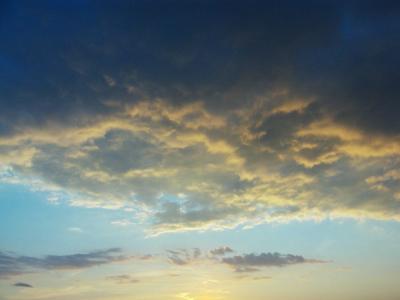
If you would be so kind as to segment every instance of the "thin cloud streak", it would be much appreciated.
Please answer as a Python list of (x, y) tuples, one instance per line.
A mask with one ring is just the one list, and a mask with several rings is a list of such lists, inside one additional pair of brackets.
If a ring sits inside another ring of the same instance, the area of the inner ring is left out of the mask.
[(133, 258), (122, 254), (121, 255), (122, 250), (118, 248), (112, 248), (105, 250), (95, 251), (87, 253), (80, 253), (68, 255), (49, 255), (42, 258), (27, 256), (17, 256), (10, 253), (0, 252), (0, 278), (7, 278), (11, 276), (43, 270), (57, 270), (80, 269), (88, 268), (111, 263), (124, 261)]

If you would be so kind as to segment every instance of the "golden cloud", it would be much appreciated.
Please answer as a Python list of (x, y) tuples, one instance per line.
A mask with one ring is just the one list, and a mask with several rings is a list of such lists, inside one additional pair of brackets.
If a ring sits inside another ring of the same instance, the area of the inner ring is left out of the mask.
[(54, 191), (69, 194), (69, 205), (115, 209), (129, 209), (155, 233), (170, 231), (196, 229), (222, 229), (240, 225), (249, 226), (264, 222), (298, 219), (318, 219), (335, 216), (363, 216), (398, 218), (400, 210), (398, 199), (399, 190), (390, 186), (389, 182), (400, 179), (395, 171), (382, 172), (383, 161), (392, 167), (399, 158), (400, 142), (395, 138), (368, 135), (362, 131), (342, 125), (325, 116), (316, 117), (308, 112), (313, 101), (282, 98), (275, 100), (272, 94), (245, 108), (229, 110), (221, 114), (208, 110), (202, 102), (180, 105), (173, 105), (162, 100), (144, 101), (128, 106), (123, 106), (112, 115), (91, 120), (79, 127), (50, 123), (42, 128), (22, 129), (12, 136), (0, 138), (0, 158), (2, 167), (11, 168), (20, 181), (26, 184), (33, 178)]

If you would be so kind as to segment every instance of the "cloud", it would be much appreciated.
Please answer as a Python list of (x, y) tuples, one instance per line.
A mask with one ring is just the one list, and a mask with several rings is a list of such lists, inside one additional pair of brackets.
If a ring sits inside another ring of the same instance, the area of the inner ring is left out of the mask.
[[(53, 127), (23, 132), (10, 138), (0, 138), (0, 144), (20, 150), (28, 143), (36, 149), (28, 163), (6, 163), (2, 180), (33, 185), (31, 178), (41, 178), (34, 184), (34, 189), (48, 190), (50, 195), (62, 194), (70, 205), (111, 209), (128, 209), (133, 212), (133, 218), (145, 226), (150, 234), (193, 229), (199, 230), (231, 228), (240, 225), (251, 226), (264, 222), (297, 219), (319, 219), (331, 216), (347, 216), (398, 219), (400, 209), (396, 189), (386, 189), (384, 201), (365, 179), (377, 176), (385, 166), (391, 167), (397, 159), (398, 142), (379, 136), (374, 143), (368, 143), (370, 137), (361, 131), (336, 124), (333, 119), (322, 120), (314, 112), (313, 102), (285, 106), (291, 95), (281, 96), (288, 99), (275, 103), (272, 95), (245, 109), (226, 111), (221, 115), (206, 111), (203, 103), (175, 106), (160, 100), (155, 104), (147, 101), (125, 108), (124, 112), (83, 127), (64, 128), (66, 139), (57, 139)], [(203, 127), (189, 116), (205, 114), (209, 120), (218, 120), (215, 127)], [(124, 221), (114, 220), (113, 225), (129, 224)]]
[(176, 265), (185, 265), (189, 263), (189, 261), (180, 257), (176, 256), (170, 256), (169, 259), (170, 262)]
[[(239, 1), (232, 1), (228, 11), (224, 2), (207, 1), (188, 4), (183, 1), (174, 1), (153, 6), (145, 2), (132, 4), (124, 3), (117, 7), (104, 3), (91, 2), (80, 6), (79, 13), (68, 14), (60, 7), (43, 4), (39, 15), (33, 5), (7, 6), (4, 10), (5, 24), (10, 30), (1, 37), (8, 46), (3, 53), (3, 72), (7, 75), (2, 83), (3, 97), (1, 103), (3, 133), (11, 133), (21, 126), (46, 124), (48, 120), (73, 121), (77, 117), (84, 120), (88, 115), (107, 115), (119, 108), (114, 98), (122, 98), (122, 104), (135, 102), (143, 97), (143, 90), (149, 90), (152, 99), (167, 98), (176, 103), (186, 103), (195, 99), (205, 99), (215, 110), (237, 105), (260, 95), (263, 88), (289, 86), (301, 95), (312, 95), (341, 122), (377, 132), (398, 133), (399, 125), (393, 108), (398, 108), (395, 99), (399, 92), (395, 80), (399, 42), (395, 38), (398, 28), (399, 6), (395, 3), (378, 3), (371, 1), (362, 5), (356, 2), (337, 1), (323, 4), (313, 1), (306, 1), (300, 4), (287, 0), (278, 5), (272, 2), (261, 3), (253, 0), (249, 6)], [(48, 24), (38, 27), (34, 25), (36, 18), (54, 15), (62, 22)], [(20, 14), (31, 16), (22, 29), (14, 20)], [(160, 12), (171, 8), (175, 24), (169, 24), (169, 18)], [(27, 45), (26, 50), (20, 49), (19, 41)], [(20, 91), (19, 86), (25, 86), (29, 93)], [(37, 82), (30, 78), (43, 77), (43, 81)], [(114, 103), (112, 111), (106, 104)], [(66, 32), (61, 38), (56, 32)], [(183, 27), (188, 29), (185, 33), (179, 31)], [(33, 57), (40, 58), (40, 69), (37, 61)], [(72, 45), (80, 45), (79, 52)], [(80, 35), (72, 34), (79, 29)], [(142, 57), (138, 61), (131, 57)]]
[(173, 264), (183, 266), (183, 265), (187, 265), (200, 259), (201, 259), (202, 253), (201, 249), (196, 248), (192, 248), (194, 249), (185, 249), (171, 250), (167, 250), (167, 253), (168, 261)]
[(128, 284), (137, 283), (141, 281), (137, 279), (132, 277), (129, 275), (123, 274), (125, 275), (108, 276), (107, 279), (115, 282), (119, 284)]
[(132, 222), (126, 219), (120, 219), (122, 220), (117, 220), (111, 221), (111, 224), (115, 226), (124, 227), (134, 224)]
[(83, 233), (83, 230), (79, 227), (69, 227), (67, 230), (74, 233)]
[(121, 249), (117, 248), (111, 248), (106, 250), (102, 250), (85, 253), (80, 253), (68, 255), (48, 255), (44, 257), (18, 256), (11, 253), (0, 252), (0, 278), (7, 278), (14, 275), (33, 272), (39, 270), (57, 270), (80, 269), (127, 260), (132, 258), (121, 254)]
[(33, 286), (27, 283), (22, 282), (18, 282), (12, 285), (16, 287), (32, 288), (33, 288)]
[(302, 256), (298, 255), (286, 254), (281, 254), (276, 252), (274, 253), (268, 253), (254, 254), (254, 253), (222, 258), (222, 263), (226, 264), (233, 267), (236, 272), (254, 272), (259, 271), (259, 267), (283, 267), (297, 264), (314, 263), (324, 263), (325, 261), (318, 260), (312, 259), (306, 259)]
[[(171, 264), (179, 266), (184, 266), (192, 264), (196, 264), (207, 261), (229, 266), (233, 268), (236, 273), (248, 273), (259, 272), (261, 268), (274, 267), (283, 267), (300, 264), (312, 264), (327, 263), (327, 261), (316, 259), (308, 259), (300, 255), (286, 254), (265, 252), (258, 254), (254, 253), (237, 255), (228, 255), (234, 252), (229, 246), (223, 246), (207, 251), (212, 255), (207, 255), (207, 253), (196, 248), (192, 249), (167, 250), (167, 259)], [(263, 277), (258, 278), (263, 280)]]
[[(145, 2), (115, 6), (104, 3), (90, 2), (82, 5), (77, 13), (66, 14), (64, 9), (43, 4), (39, 12), (31, 5), (6, 6), (4, 24), (9, 30), (1, 36), (5, 47), (0, 58), (1, 91), (0, 104), (0, 181), (29, 185), (34, 190), (48, 191), (50, 200), (89, 208), (128, 209), (133, 212), (132, 222), (140, 223), (150, 236), (172, 231), (224, 229), (241, 225), (247, 227), (267, 222), (344, 217), (400, 220), (400, 192), (391, 179), (371, 182), (398, 166), (400, 158), (400, 123), (397, 114), (400, 94), (396, 79), (400, 45), (396, 37), (399, 21), (399, 4), (333, 2), (323, 5), (314, 1), (280, 4), (254, 2), (250, 5), (237, 1), (230, 2), (228, 11), (224, 2), (207, 1), (188, 4), (183, 0), (154, 6)], [(36, 26), (37, 18), (46, 19), (50, 15), (59, 21)], [(23, 29), (16, 21), (21, 15), (27, 16)], [(171, 15), (161, 13), (171, 9), (174, 24), (170, 24)]]
[(210, 251), (211, 254), (217, 256), (222, 256), (228, 253), (230, 253), (234, 252), (230, 247), (226, 246), (222, 246), (211, 250)]
[[(179, 267), (211, 263), (224, 265), (232, 267), (236, 273), (245, 273), (258, 272), (263, 267), (270, 267), (272, 266), (281, 267), (298, 264), (326, 263), (326, 261), (314, 259), (307, 259), (302, 256), (289, 254), (271, 253), (231, 255), (234, 251), (229, 246), (221, 246), (208, 251), (204, 251), (198, 248), (167, 250), (165, 254), (160, 256), (172, 265)], [(50, 255), (42, 257), (20, 256), (6, 252), (0, 252), (0, 279), (6, 279), (17, 275), (50, 270), (67, 270), (82, 269), (135, 259), (145, 261), (147, 261), (157, 256), (152, 255), (130, 256), (120, 254), (122, 249), (116, 248), (68, 255)], [(136, 283), (141, 280), (128, 274), (114, 275), (105, 278), (119, 284)], [(173, 276), (178, 275), (174, 273), (168, 276)]]

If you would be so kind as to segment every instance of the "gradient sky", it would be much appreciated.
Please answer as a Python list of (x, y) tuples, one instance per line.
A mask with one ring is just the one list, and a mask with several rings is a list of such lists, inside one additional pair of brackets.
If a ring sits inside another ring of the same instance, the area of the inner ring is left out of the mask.
[(36, 1), (0, 1), (0, 300), (240, 300), (244, 299), (265, 300), (396, 300), (400, 298), (400, 34), (400, 1), (193, 1), (140, 1), (40, 0)]

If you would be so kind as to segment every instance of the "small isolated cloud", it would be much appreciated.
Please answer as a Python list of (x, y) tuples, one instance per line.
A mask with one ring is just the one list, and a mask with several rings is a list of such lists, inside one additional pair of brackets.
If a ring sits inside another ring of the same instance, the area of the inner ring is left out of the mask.
[(76, 233), (82, 233), (83, 231), (81, 228), (77, 227), (69, 227), (68, 230), (69, 232)]
[(13, 286), (18, 287), (28, 288), (32, 288), (34, 287), (30, 284), (22, 282), (18, 282), (14, 284), (13, 285)]
[(226, 246), (223, 246), (210, 250), (210, 253), (215, 256), (222, 256), (228, 253), (230, 253), (235, 252), (230, 247)]
[(269, 253), (253, 254), (255, 253), (234, 256), (232, 257), (227, 257), (222, 259), (221, 262), (229, 265), (234, 268), (236, 272), (254, 272), (258, 271), (260, 267), (283, 267), (291, 265), (309, 263), (324, 263), (325, 261), (318, 260), (312, 259), (307, 259), (300, 255), (284, 254), (276, 253)]
[(120, 219), (122, 220), (117, 220), (111, 221), (111, 224), (115, 226), (124, 227), (128, 226), (134, 223), (132, 223), (132, 222), (126, 219)]

